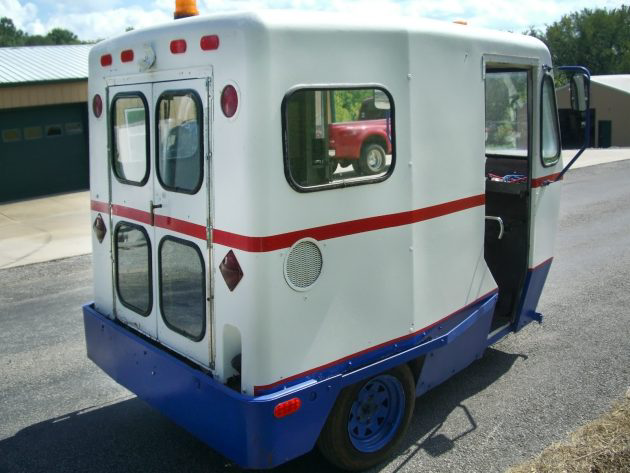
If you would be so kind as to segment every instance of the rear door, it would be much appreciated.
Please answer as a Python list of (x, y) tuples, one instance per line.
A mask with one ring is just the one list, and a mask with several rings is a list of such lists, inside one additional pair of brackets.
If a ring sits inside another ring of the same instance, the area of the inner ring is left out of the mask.
[(113, 234), (115, 313), (118, 319), (177, 352), (205, 366), (210, 366), (212, 359), (212, 335), (209, 269), (209, 188), (208, 181), (209, 131), (208, 108), (210, 79), (203, 78), (109, 87), (111, 132), (111, 213)]
[(156, 120), (154, 128), (156, 164), (154, 187), (154, 199), (155, 268), (154, 285), (158, 298), (159, 316), (157, 320), (158, 339), (165, 345), (206, 366), (210, 364), (212, 356), (211, 343), (211, 317), (209, 269), (209, 233), (208, 151), (209, 147), (208, 110), (208, 83), (204, 78), (181, 81), (156, 83), (153, 87)]

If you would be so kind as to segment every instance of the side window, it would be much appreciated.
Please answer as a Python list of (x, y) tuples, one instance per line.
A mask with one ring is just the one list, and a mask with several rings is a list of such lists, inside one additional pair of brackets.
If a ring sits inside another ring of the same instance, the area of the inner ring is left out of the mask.
[(392, 97), (385, 90), (374, 88), (342, 89), (300, 89), (292, 92), (285, 99), (283, 106), (283, 124), (285, 172), (288, 181), (297, 191), (309, 191), (349, 185), (381, 181), (387, 178), (393, 170), (395, 157), (394, 120), (394, 109)]
[(116, 268), (116, 287), (120, 301), (128, 308), (144, 316), (150, 315), (152, 305), (151, 290), (151, 250), (148, 235), (142, 227), (127, 223), (120, 222), (116, 227), (114, 235)]
[[(148, 108), (144, 96), (137, 93), (114, 96), (112, 107), (112, 126), (113, 168), (115, 176), (120, 180), (126, 183), (138, 185), (144, 185), (149, 177), (148, 114)], [(49, 132), (47, 127), (46, 133), (48, 137)]]
[(545, 75), (542, 82), (541, 131), (541, 151), (542, 161), (544, 166), (551, 166), (557, 163), (559, 159), (561, 150), (560, 145), (558, 123), (554, 83), (551, 76)]
[(205, 333), (205, 282), (203, 258), (198, 249), (193, 243), (172, 237), (166, 237), (160, 242), (159, 255), (159, 274), (160, 302), (163, 319), (171, 329), (193, 340), (198, 341), (202, 339)]
[(511, 157), (521, 157), (525, 158), (529, 155), (528, 122), (529, 111), (528, 82), (528, 72), (524, 70), (505, 70), (499, 69), (495, 70), (489, 69), (486, 74), (485, 85), (485, 146), (487, 155), (499, 155)]
[(157, 104), (157, 128), (158, 178), (162, 186), (166, 189), (178, 192), (193, 194), (197, 192), (201, 185), (203, 173), (203, 149), (202, 138), (203, 134), (202, 105), (198, 96), (194, 91), (186, 90), (182, 91), (167, 92), (161, 95)]

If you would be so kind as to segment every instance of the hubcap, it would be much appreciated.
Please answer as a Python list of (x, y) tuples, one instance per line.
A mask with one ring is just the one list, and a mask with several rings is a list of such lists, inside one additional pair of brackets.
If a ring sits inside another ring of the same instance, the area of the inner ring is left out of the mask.
[(396, 377), (389, 375), (381, 375), (367, 382), (361, 389), (351, 408), (348, 420), (348, 431), (352, 445), (359, 451), (368, 453), (377, 451), (389, 443), (395, 435), (401, 423), (405, 407), (405, 394), (401, 383)]
[(368, 153), (367, 158), (367, 164), (369, 169), (373, 172), (380, 172), (384, 164), (384, 157), (378, 150), (374, 149)]

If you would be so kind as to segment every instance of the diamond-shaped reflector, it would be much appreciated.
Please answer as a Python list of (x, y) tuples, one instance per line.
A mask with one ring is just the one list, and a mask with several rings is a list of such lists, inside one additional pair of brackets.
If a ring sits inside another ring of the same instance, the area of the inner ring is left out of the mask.
[(101, 244), (107, 232), (106, 226), (102, 217), (100, 213), (99, 213), (96, 218), (93, 224), (93, 230), (97, 239)]
[(219, 269), (230, 291), (234, 290), (241, 280), (243, 276), (243, 272), (233, 251), (231, 249), (223, 259), (219, 266)]

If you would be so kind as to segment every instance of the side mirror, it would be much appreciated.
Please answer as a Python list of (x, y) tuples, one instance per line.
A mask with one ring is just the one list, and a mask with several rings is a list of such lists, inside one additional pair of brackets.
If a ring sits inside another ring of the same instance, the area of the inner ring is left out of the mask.
[(386, 93), (382, 90), (378, 89), (374, 89), (373, 99), (375, 108), (379, 110), (390, 110), (390, 103), (389, 98)]
[(571, 108), (575, 111), (584, 112), (588, 110), (589, 106), (589, 79), (585, 74), (577, 73), (571, 76), (570, 85)]

